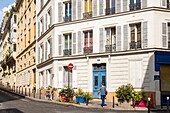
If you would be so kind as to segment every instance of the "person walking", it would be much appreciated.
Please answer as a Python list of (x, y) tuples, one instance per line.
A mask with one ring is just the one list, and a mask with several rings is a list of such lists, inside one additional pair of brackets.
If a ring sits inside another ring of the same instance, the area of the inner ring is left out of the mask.
[(100, 92), (102, 102), (101, 105), (103, 107), (105, 103), (105, 98), (107, 94), (106, 87), (105, 88), (104, 83), (102, 83), (100, 89), (98, 91), (98, 95)]

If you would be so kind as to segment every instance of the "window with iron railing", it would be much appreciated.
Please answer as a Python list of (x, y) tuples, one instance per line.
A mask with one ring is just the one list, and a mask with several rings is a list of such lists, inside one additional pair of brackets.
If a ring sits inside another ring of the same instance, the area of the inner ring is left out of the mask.
[(108, 15), (115, 14), (115, 0), (106, 0), (106, 5), (105, 14)]
[(130, 30), (131, 30), (130, 34), (130, 38), (131, 40), (129, 46), (130, 44), (130, 49), (134, 49), (141, 48), (141, 23), (137, 23), (135, 24), (130, 24)]
[(116, 27), (111, 27), (113, 28), (107, 28), (105, 29), (106, 33), (106, 39), (105, 52), (111, 52), (116, 51)]
[(65, 45), (65, 49), (63, 51), (64, 56), (67, 55), (71, 55), (72, 53), (72, 34), (70, 33), (68, 34), (64, 34), (65, 43), (64, 47)]
[(141, 9), (141, 0), (130, 0), (130, 2), (129, 7), (130, 11), (137, 10)]
[(94, 53), (93, 52), (93, 31), (91, 30), (89, 31), (84, 31), (84, 54)]
[(65, 10), (64, 21), (67, 22), (71, 21), (72, 15), (72, 4), (70, 2), (66, 2), (65, 4), (64, 2), (65, 8)]
[(92, 16), (92, 0), (84, 0), (84, 9), (83, 18), (86, 19), (93, 17)]

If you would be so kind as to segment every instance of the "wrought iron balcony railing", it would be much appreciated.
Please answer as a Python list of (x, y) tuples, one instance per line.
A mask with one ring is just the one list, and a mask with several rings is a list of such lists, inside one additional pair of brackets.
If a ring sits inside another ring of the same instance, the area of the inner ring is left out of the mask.
[(86, 12), (84, 13), (83, 14), (83, 18), (86, 19), (93, 17), (92, 16), (92, 12)]
[(70, 22), (71, 20), (71, 16), (65, 16), (64, 18), (63, 16), (64, 22)]
[(64, 56), (71, 55), (71, 50), (73, 49), (64, 49), (63, 52)]
[(105, 13), (106, 15), (110, 15), (115, 14), (115, 7), (111, 7), (113, 8), (107, 8), (105, 9)]
[(111, 44), (113, 45), (105, 45), (105, 52), (111, 52), (116, 51), (116, 44)]
[(134, 49), (141, 48), (141, 41), (136, 41), (138, 42), (130, 42), (130, 49)]
[(129, 7), (130, 11), (137, 10), (141, 9), (141, 3), (135, 3), (133, 4), (129, 4)]
[(84, 54), (94, 53), (93, 52), (93, 47), (84, 47)]

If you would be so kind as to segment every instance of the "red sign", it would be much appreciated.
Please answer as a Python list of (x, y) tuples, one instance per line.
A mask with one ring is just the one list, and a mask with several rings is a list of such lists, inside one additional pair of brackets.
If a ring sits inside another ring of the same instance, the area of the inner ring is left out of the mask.
[(70, 63), (69, 62), (68, 67), (71, 71), (72, 70), (74, 66), (72, 65), (74, 64)]

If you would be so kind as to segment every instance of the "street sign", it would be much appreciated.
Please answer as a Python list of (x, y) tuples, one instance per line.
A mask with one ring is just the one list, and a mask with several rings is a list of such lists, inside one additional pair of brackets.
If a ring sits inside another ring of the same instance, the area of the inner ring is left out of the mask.
[(72, 70), (74, 66), (72, 65), (74, 64), (70, 63), (69, 62), (68, 67), (71, 71)]
[(160, 76), (158, 75), (154, 75), (154, 80), (160, 80)]

